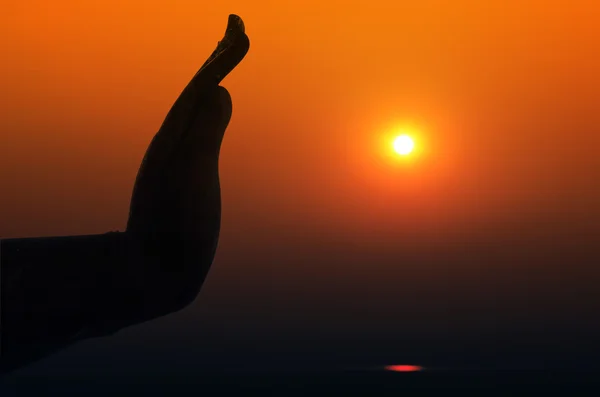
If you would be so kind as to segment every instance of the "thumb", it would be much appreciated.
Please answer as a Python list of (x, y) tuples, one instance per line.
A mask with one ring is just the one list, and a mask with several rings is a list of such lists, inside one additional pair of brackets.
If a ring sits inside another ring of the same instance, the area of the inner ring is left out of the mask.
[(221, 145), (224, 135), (232, 115), (232, 100), (230, 95), (226, 88), (216, 85), (205, 90), (205, 99), (200, 101), (198, 109), (188, 129), (183, 135), (180, 142), (177, 146), (173, 157), (173, 161), (180, 164), (185, 163), (184, 167), (193, 167), (194, 160), (200, 156), (207, 156), (214, 161), (218, 160)]

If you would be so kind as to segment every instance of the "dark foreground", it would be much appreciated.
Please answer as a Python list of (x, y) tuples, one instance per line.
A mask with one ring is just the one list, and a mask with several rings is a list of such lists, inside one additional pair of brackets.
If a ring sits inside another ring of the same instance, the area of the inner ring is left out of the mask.
[(127, 396), (132, 395), (165, 396), (262, 395), (333, 396), (356, 395), (374, 396), (389, 395), (449, 395), (453, 396), (476, 395), (480, 396), (501, 395), (553, 395), (564, 396), (587, 395), (600, 395), (600, 371), (466, 371), (440, 370), (411, 373), (396, 373), (381, 371), (356, 371), (285, 373), (237, 373), (205, 375), (164, 375), (130, 376), (103, 378), (98, 376), (90, 377), (13, 377), (2, 382), (2, 396), (57, 396), (74, 395), (97, 396)]

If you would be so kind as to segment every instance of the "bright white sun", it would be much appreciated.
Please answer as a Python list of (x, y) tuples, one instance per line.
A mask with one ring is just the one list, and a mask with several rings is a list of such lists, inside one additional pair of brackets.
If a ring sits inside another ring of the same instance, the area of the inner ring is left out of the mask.
[(394, 150), (401, 155), (408, 155), (413, 151), (414, 147), (414, 142), (410, 136), (406, 135), (401, 135), (396, 137), (393, 143)]

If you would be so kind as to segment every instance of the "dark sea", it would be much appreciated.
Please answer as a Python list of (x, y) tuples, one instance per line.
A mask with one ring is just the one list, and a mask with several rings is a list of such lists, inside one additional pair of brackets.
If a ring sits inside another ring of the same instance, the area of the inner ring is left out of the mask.
[(594, 371), (510, 370), (460, 370), (444, 369), (405, 373), (388, 372), (382, 369), (361, 370), (301, 371), (288, 371), (281, 369), (270, 371), (233, 371), (217, 373), (181, 373), (129, 374), (104, 376), (97, 374), (70, 376), (13, 376), (2, 380), (2, 397), (17, 396), (152, 396), (280, 396), (343, 396), (347, 395), (376, 396), (414, 396), (429, 395), (460, 396), (473, 395), (480, 396), (555, 395), (559, 396), (600, 395), (600, 372)]

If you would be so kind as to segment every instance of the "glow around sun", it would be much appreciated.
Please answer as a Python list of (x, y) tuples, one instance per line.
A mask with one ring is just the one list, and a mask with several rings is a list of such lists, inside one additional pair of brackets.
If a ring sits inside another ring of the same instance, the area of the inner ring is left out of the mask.
[(409, 135), (403, 134), (396, 137), (393, 142), (393, 147), (396, 153), (403, 156), (409, 155), (413, 150), (415, 145), (413, 139)]

